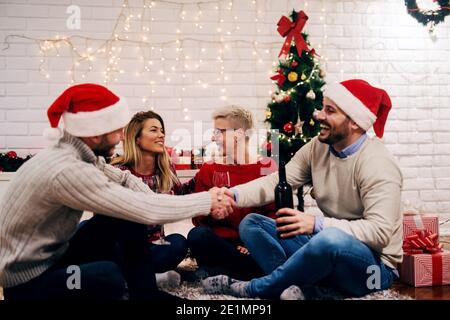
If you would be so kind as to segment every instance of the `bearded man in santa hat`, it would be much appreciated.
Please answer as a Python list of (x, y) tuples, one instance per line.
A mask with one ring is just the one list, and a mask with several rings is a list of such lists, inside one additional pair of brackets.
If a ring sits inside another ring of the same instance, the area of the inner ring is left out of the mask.
[[(276, 220), (257, 214), (248, 215), (240, 224), (240, 232), (242, 240), (254, 258), (267, 275), (247, 282), (238, 281), (222, 275), (205, 279), (203, 283), (207, 293), (226, 292), (237, 296), (290, 299), (313, 298), (314, 290), (309, 290), (317, 286), (332, 287), (345, 295), (361, 296), (374, 291), (388, 289), (398, 276), (396, 267), (402, 260), (402, 218), (400, 212), (400, 203), (402, 183), (402, 174), (394, 158), (380, 140), (391, 106), (390, 98), (384, 90), (374, 87), (365, 81), (355, 79), (328, 86), (324, 92), (323, 108), (315, 117), (321, 124), (320, 134), (299, 150), (286, 166), (287, 181), (295, 188), (307, 184), (313, 184), (317, 204), (323, 215), (317, 216), (289, 208), (279, 209)], [(274, 200), (274, 189), (278, 181), (278, 173), (232, 188), (227, 193), (230, 197), (234, 197), (239, 207), (259, 206)], [(365, 132), (372, 127), (377, 137), (371, 138)], [(277, 232), (281, 233), (281, 237), (277, 237)]]
[[(4, 289), (5, 300), (26, 299), (63, 299), (67, 298), (106, 299), (119, 299), (123, 297), (127, 286), (129, 299), (170, 299), (174, 297), (157, 290), (151, 255), (147, 243), (147, 225), (162, 224), (188, 218), (211, 214), (215, 218), (223, 218), (232, 211), (233, 202), (218, 189), (186, 196), (174, 196), (158, 194), (151, 191), (148, 186), (129, 172), (120, 170), (106, 163), (105, 158), (113, 155), (115, 146), (123, 139), (123, 127), (129, 122), (129, 111), (124, 99), (117, 96), (105, 87), (95, 84), (80, 84), (69, 88), (50, 106), (47, 113), (51, 126), (46, 135), (56, 143), (35, 156), (19, 169), (4, 196), (0, 210), (0, 284)], [(98, 213), (83, 225), (79, 226), (83, 210)], [(58, 128), (61, 117), (64, 122), (64, 131)]]

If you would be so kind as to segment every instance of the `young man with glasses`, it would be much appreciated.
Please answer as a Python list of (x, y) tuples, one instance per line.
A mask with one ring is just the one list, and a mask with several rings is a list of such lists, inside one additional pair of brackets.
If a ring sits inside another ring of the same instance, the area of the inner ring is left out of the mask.
[[(205, 163), (194, 178), (195, 192), (205, 191), (213, 187), (230, 187), (251, 181), (276, 170), (276, 164), (269, 158), (259, 157), (250, 153), (250, 138), (249, 133), (253, 128), (253, 120), (251, 112), (241, 107), (235, 106), (228, 106), (217, 110), (213, 113), (214, 128), (212, 140), (217, 144), (219, 154), (214, 161)], [(193, 222), (195, 226), (188, 234), (188, 244), (204, 275), (209, 274), (225, 273), (238, 279), (247, 280), (264, 274), (261, 268), (256, 264), (251, 255), (241, 242), (239, 235), (239, 225), (242, 219), (250, 213), (257, 212), (274, 217), (275, 207), (272, 203), (264, 206), (236, 209), (233, 214), (220, 222), (207, 218), (194, 218)]]

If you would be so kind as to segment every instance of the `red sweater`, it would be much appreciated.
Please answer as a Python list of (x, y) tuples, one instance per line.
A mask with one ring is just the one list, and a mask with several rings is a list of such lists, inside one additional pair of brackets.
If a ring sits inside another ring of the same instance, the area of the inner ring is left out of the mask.
[[(269, 158), (263, 158), (254, 164), (234, 165), (220, 164), (213, 162), (205, 163), (195, 177), (195, 192), (207, 191), (211, 188), (215, 186), (213, 182), (214, 172), (228, 172), (229, 180), (229, 186), (231, 187), (248, 182), (271, 173), (277, 170), (277, 166), (273, 160)], [(275, 205), (276, 204), (272, 203), (261, 207), (245, 208), (235, 208), (233, 212), (226, 219), (220, 220), (214, 220), (209, 216), (205, 216), (193, 218), (193, 224), (196, 226), (208, 226), (219, 236), (234, 241), (239, 241), (239, 225), (243, 218), (250, 213), (258, 213), (274, 218), (276, 210)]]

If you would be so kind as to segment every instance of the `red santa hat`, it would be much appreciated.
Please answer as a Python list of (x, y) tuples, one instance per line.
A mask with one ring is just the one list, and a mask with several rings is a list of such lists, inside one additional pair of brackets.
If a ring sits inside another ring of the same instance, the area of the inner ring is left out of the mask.
[(364, 130), (368, 130), (372, 125), (376, 135), (380, 138), (383, 137), (384, 129), (388, 114), (392, 106), (390, 98), (386, 91), (372, 86), (364, 80), (356, 79), (343, 81), (341, 83), (329, 85), (324, 91), (323, 95), (331, 99), (354, 121)]
[(80, 84), (71, 87), (64, 91), (53, 103), (49, 108), (47, 113), (51, 128), (45, 130), (44, 134), (48, 139), (53, 140), (59, 139), (62, 135), (62, 131), (58, 127), (61, 117), (64, 123), (64, 129), (70, 134), (77, 137), (86, 137), (102, 135), (116, 130), (123, 127), (128, 123), (130, 118), (128, 106), (124, 100), (120, 98), (103, 86), (96, 84)]

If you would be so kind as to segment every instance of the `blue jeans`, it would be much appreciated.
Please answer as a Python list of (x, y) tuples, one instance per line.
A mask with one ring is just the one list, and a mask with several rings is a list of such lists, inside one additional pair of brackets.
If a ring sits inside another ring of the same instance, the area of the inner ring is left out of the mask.
[(193, 257), (197, 260), (198, 265), (204, 267), (211, 267), (219, 269), (219, 272), (240, 280), (249, 280), (264, 275), (261, 269), (251, 256), (240, 253), (237, 249), (237, 245), (243, 245), (238, 241), (223, 238), (214, 233), (212, 229), (208, 227), (199, 226), (191, 229), (188, 235), (188, 242), (192, 252)]
[(154, 271), (157, 273), (162, 273), (171, 270), (175, 269), (182, 260), (186, 257), (188, 249), (187, 241), (185, 237), (180, 234), (171, 234), (166, 236), (166, 240), (170, 242), (170, 245), (163, 245), (149, 244), (149, 248), (154, 262)]
[(240, 232), (241, 238), (253, 257), (267, 275), (250, 281), (248, 289), (249, 296), (268, 298), (278, 297), (282, 291), (292, 285), (296, 285), (302, 288), (315, 285), (331, 287), (346, 295), (355, 296), (361, 296), (375, 291), (387, 289), (391, 286), (395, 276), (394, 271), (382, 262), (379, 255), (366, 245), (352, 236), (337, 228), (326, 228), (314, 235), (301, 235), (288, 239), (278, 239), (276, 232), (275, 220), (259, 214), (250, 214), (244, 218), (240, 225)]

